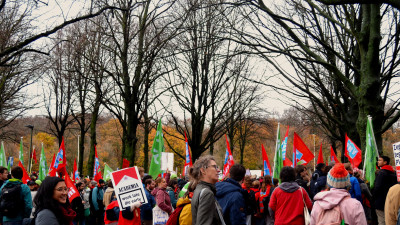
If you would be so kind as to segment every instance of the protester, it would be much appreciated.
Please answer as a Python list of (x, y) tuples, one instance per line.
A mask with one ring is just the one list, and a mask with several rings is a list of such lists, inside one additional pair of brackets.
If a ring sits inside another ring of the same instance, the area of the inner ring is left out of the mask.
[[(262, 213), (262, 218), (260, 223), (265, 222), (264, 224), (268, 225), (272, 225), (274, 224), (274, 220), (273, 219), (269, 213), (268, 206), (274, 187), (272, 184), (272, 177), (269, 175), (263, 176), (263, 180), (260, 191), (256, 195), (256, 200), (258, 200), (259, 204), (259, 210), (261, 215)], [(261, 220), (256, 220), (259, 221)]]
[(217, 225), (222, 224), (223, 219), (222, 216), (222, 210), (219, 204), (215, 199), (216, 190), (215, 185), (218, 181), (220, 171), (217, 165), (213, 156), (207, 155), (208, 156), (203, 156), (196, 160), (196, 161), (192, 168), (189, 169), (189, 173), (191, 177), (190, 189), (194, 190), (192, 201), (191, 209), (192, 213), (192, 225)]
[(76, 212), (76, 216), (73, 221), (73, 224), (75, 225), (79, 224), (80, 225), (85, 225), (85, 211), (84, 204), (85, 202), (82, 195), (81, 194), (84, 188), (84, 184), (81, 182), (79, 182), (75, 185), (80, 195), (72, 200), (71, 204), (71, 208)]
[(8, 178), (9, 173), (7, 168), (6, 167), (0, 166), (0, 188), (1, 188), (5, 181), (9, 179)]
[(143, 182), (144, 189), (148, 203), (144, 204), (140, 207), (140, 211), (141, 221), (143, 225), (152, 225), (153, 216), (152, 214), (152, 210), (153, 208), (156, 204), (155, 198), (150, 194), (153, 189), (154, 191), (155, 185), (155, 183), (151, 175), (147, 175), (143, 177), (142, 184)]
[(112, 180), (110, 179), (107, 183), (107, 188), (105, 192), (103, 197), (103, 201), (104, 207), (107, 207), (110, 202), (111, 202), (113, 198), (112, 198), (114, 194), (114, 190)]
[(354, 198), (360, 201), (361, 204), (362, 202), (362, 197), (360, 183), (359, 183), (357, 178), (353, 176), (353, 168), (351, 164), (352, 163), (345, 163), (344, 165), (349, 174), (350, 177), (351, 187), (349, 191), (350, 194), (352, 198)]
[(243, 194), (243, 190), (240, 184), (243, 180), (245, 176), (246, 170), (242, 165), (238, 164), (234, 164), (230, 169), (228, 178), (221, 182), (216, 183), (216, 198), (221, 207), (224, 216), (224, 220), (227, 225), (241, 225), (246, 224), (246, 210), (245, 200)]
[(93, 208), (94, 208), (93, 213), (94, 218), (95, 216), (96, 224), (104, 224), (104, 207), (103, 200), (104, 192), (103, 188), (105, 184), (104, 180), (100, 179), (99, 182), (98, 186), (94, 187), (92, 191), (91, 202), (92, 200)]
[(242, 184), (242, 188), (247, 191), (242, 193), (244, 196), (245, 202), (246, 224), (251, 224), (254, 216), (257, 212), (257, 202), (255, 196), (256, 192), (259, 190), (253, 189), (252, 185), (255, 178), (249, 175), (246, 175)]
[(323, 175), (318, 178), (315, 184), (315, 188), (317, 192), (318, 193), (322, 191), (325, 191), (327, 187), (327, 177), (328, 173), (332, 167), (328, 165), (329, 166), (325, 166), (325, 168), (323, 170)]
[(305, 189), (308, 195), (311, 196), (310, 189), (310, 182), (311, 178), (307, 170), (306, 166), (302, 165), (298, 165), (295, 167), (296, 177), (296, 181), (298, 184), (300, 186)]
[(174, 209), (175, 207), (176, 209), (177, 197), (175, 190), (179, 189), (178, 188), (178, 183), (177, 178), (172, 178), (174, 179), (170, 179), (170, 180), (166, 189), (166, 190), (170, 197), (171, 203)]
[(80, 193), (80, 195), (84, 202), (84, 208), (85, 224), (90, 224), (90, 203), (89, 199), (91, 190), (89, 186), (90, 185), (90, 181), (87, 179), (83, 179), (83, 189)]
[(46, 177), (43, 181), (34, 200), (34, 204), (36, 205), (35, 224), (38, 225), (72, 225), (72, 222), (76, 215), (75, 211), (73, 211), (70, 205), (68, 198), (68, 191), (69, 189), (66, 185), (64, 180), (58, 177)]
[(167, 185), (166, 179), (161, 177), (159, 177), (155, 180), (156, 186), (156, 187), (151, 193), (155, 198), (156, 199), (156, 203), (158, 207), (169, 215), (172, 213), (173, 209), (171, 204), (171, 200), (169, 195), (166, 191)]
[[(32, 201), (32, 203), (35, 196), (36, 196), (39, 185), (34, 181), (31, 180), (27, 182), (27, 184), (31, 191), (31, 195)], [(33, 207), (32, 210), (30, 218), (33, 218), (34, 217), (35, 207)]]
[(318, 165), (317, 163), (316, 169), (313, 174), (310, 183), (310, 198), (313, 199), (315, 195), (319, 192), (317, 189), (317, 182), (319, 177), (324, 176), (325, 170), (326, 165), (323, 163), (319, 163)]
[(381, 155), (378, 160), (378, 166), (380, 169), (377, 174), (374, 184), (373, 195), (375, 199), (375, 209), (377, 216), (378, 220), (378, 224), (381, 225), (385, 224), (385, 217), (384, 210), (386, 197), (388, 192), (391, 187), (397, 183), (396, 175), (393, 169), (390, 165), (390, 158), (386, 156)]
[(269, 205), (269, 211), (275, 222), (274, 224), (277, 225), (291, 224), (292, 225), (305, 225), (304, 214), (304, 210), (305, 204), (309, 211), (312, 207), (312, 203), (306, 191), (302, 188), (295, 182), (296, 176), (294, 168), (285, 166), (287, 167), (283, 167), (280, 173), (280, 179), (282, 183), (277, 187), (275, 189), (272, 194)]
[(398, 211), (399, 213), (400, 205), (400, 184), (395, 184), (397, 185), (392, 186), (389, 190), (386, 198), (384, 211), (385, 213), (385, 224), (388, 225), (395, 225), (400, 223), (398, 216), (399, 216)]
[[(331, 224), (328, 222), (332, 222), (336, 219), (340, 220), (340, 214), (344, 220), (344, 224), (350, 224), (365, 225), (367, 224), (365, 215), (361, 203), (355, 199), (351, 198), (348, 190), (351, 186), (350, 177), (348, 172), (345, 168), (343, 164), (337, 163), (329, 172), (327, 178), (327, 184), (330, 190), (318, 193), (314, 198), (315, 202), (311, 214), (311, 225), (317, 224)], [(323, 217), (325, 211), (326, 215), (328, 210), (335, 210), (335, 206), (339, 206), (340, 213), (338, 214), (339, 218), (335, 218), (332, 216), (328, 218)], [(320, 222), (324, 219), (324, 223)], [(326, 219), (331, 219), (327, 222)]]
[(367, 223), (370, 224), (372, 219), (371, 210), (371, 206), (372, 194), (368, 186), (365, 182), (361, 177), (361, 172), (363, 172), (357, 169), (359, 168), (355, 168), (353, 175), (356, 177), (360, 185), (361, 190), (362, 202), (362, 207), (363, 205), (365, 216), (366, 214)]
[(0, 213), (3, 217), (3, 224), (22, 224), (23, 218), (29, 218), (31, 214), (32, 208), (32, 203), (31, 192), (29, 188), (26, 184), (23, 184), (21, 180), (23, 176), (23, 172), (22, 168), (18, 166), (14, 166), (11, 170), (12, 179), (5, 181), (3, 185), (0, 189)]
[(119, 203), (115, 197), (115, 195), (114, 194), (111, 202), (106, 208), (105, 212), (104, 223), (110, 225), (141, 225), (140, 214), (139, 210), (140, 211), (139, 207), (141, 206), (141, 202), (136, 202), (122, 211), (120, 211)]

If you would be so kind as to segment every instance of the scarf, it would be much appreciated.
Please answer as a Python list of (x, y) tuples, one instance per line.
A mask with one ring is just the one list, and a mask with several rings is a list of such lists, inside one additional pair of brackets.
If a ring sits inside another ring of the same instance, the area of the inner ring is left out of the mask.
[(214, 184), (213, 186), (213, 184), (202, 181), (198, 182), (209, 187), (214, 194), (215, 196), (216, 192), (216, 188)]
[(76, 216), (76, 212), (73, 210), (72, 210), (71, 206), (67, 206), (67, 208), (66, 208), (62, 206), (60, 206), (60, 209), (63, 216), (63, 220), (64, 224), (73, 225), (72, 221)]
[(387, 170), (391, 172), (394, 172), (393, 167), (389, 165), (385, 165), (380, 168), (386, 170)]

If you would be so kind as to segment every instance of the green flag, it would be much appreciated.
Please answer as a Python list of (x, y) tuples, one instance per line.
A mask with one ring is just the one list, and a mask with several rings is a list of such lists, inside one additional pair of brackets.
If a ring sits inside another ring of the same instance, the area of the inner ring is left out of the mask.
[(22, 164), (24, 163), (23, 152), (23, 137), (21, 137), (20, 148), (19, 155), (19, 159)]
[(10, 173), (11, 169), (11, 165), (13, 162), (13, 157), (9, 157), (7, 165), (7, 169)]
[(46, 159), (44, 151), (43, 142), (42, 144), (42, 148), (40, 158), (39, 170), (39, 174), (38, 179), (42, 181), (43, 181), (46, 176), (48, 172), (47, 170), (47, 166)]
[(372, 117), (368, 116), (366, 132), (366, 147), (364, 160), (364, 164), (365, 178), (369, 183), (370, 187), (373, 188), (375, 179), (376, 163), (376, 159), (379, 155), (374, 135), (372, 123)]
[(149, 170), (149, 175), (150, 175), (154, 178), (155, 178), (162, 172), (161, 169), (161, 153), (165, 151), (162, 129), (161, 118), (158, 123), (156, 135), (153, 142), (152, 151), (151, 149), (152, 154), (152, 158)]
[(105, 163), (104, 170), (104, 180), (106, 181), (110, 179), (111, 179), (111, 173), (114, 171), (106, 164)]
[(0, 166), (7, 167), (7, 163), (5, 154), (4, 145), (2, 141), (1, 145), (0, 154)]
[(274, 159), (274, 165), (273, 174), (273, 178), (275, 178), (279, 179), (279, 177), (281, 170), (283, 167), (283, 163), (282, 152), (280, 135), (280, 131), (279, 122), (278, 125), (277, 134), (276, 147)]

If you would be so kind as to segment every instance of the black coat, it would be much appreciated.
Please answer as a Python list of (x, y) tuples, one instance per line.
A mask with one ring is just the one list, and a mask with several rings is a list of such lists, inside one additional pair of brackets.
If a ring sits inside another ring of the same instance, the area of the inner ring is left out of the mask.
[(397, 183), (397, 179), (396, 174), (394, 171), (390, 171), (385, 169), (381, 169), (378, 173), (375, 180), (374, 184), (373, 195), (375, 199), (375, 208), (379, 210), (384, 210), (385, 202), (387, 194), (391, 186), (392, 186)]

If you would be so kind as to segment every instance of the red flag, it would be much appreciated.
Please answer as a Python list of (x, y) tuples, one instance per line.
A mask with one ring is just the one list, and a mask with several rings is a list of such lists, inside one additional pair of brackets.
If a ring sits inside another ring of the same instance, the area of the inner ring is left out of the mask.
[(263, 168), (264, 168), (262, 172), (263, 172), (262, 176), (264, 176), (268, 175), (272, 176), (272, 172), (270, 164), (268, 158), (266, 151), (262, 143), (262, 152), (263, 164)]
[(227, 145), (225, 159), (223, 173), (223, 177), (227, 177), (226, 176), (229, 172), (230, 169), (234, 164), (233, 156), (231, 152), (229, 142), (226, 135), (225, 134), (226, 139), (226, 143)]
[(76, 159), (76, 157), (74, 161), (73, 172), (73, 181), (75, 182), (79, 180), (79, 176), (77, 168)]
[(54, 168), (55, 158), (55, 154), (53, 154), (53, 158), (49, 168), (48, 176), (54, 177), (55, 175), (56, 177), (56, 169)]
[(334, 163), (339, 163), (339, 161), (331, 145), (330, 147), (330, 157), (329, 162), (334, 161), (336, 162)]
[(37, 159), (36, 154), (35, 147), (33, 147), (32, 155), (31, 156), (31, 160), (33, 158), (35, 162), (35, 165), (37, 163)]
[(348, 138), (347, 134), (345, 134), (345, 155), (349, 160), (353, 166), (355, 168), (359, 166), (362, 160), (361, 150), (358, 147), (352, 140)]
[(98, 182), (99, 182), (100, 179), (103, 179), (102, 176), (100, 168), (99, 161), (97, 153), (96, 144), (95, 147), (95, 155), (94, 170), (94, 180)]
[(297, 134), (298, 133), (294, 132), (294, 137), (293, 144), (294, 152), (296, 153), (294, 159), (295, 157), (295, 165), (302, 164), (308, 164), (314, 157), (314, 156), (310, 150), (308, 148)]
[(190, 167), (192, 167), (192, 163), (190, 150), (189, 147), (187, 138), (186, 133), (185, 131), (185, 149), (186, 157), (184, 166), (183, 175), (184, 177)]
[(127, 168), (128, 168), (130, 163), (127, 159), (123, 158), (123, 160), (122, 169)]
[(76, 187), (71, 179), (68, 174), (67, 172), (65, 175), (65, 181), (66, 185), (69, 189), (68, 194), (69, 201), (72, 202), (76, 197), (80, 197), (79, 193)]
[(63, 173), (64, 176), (66, 172), (65, 166), (66, 168), (66, 161), (65, 150), (64, 139), (62, 136), (62, 141), (58, 152), (55, 158), (54, 164), (51, 166), (56, 170), (55, 172)]
[(319, 152), (318, 157), (317, 164), (324, 163), (323, 155), (322, 150), (322, 143), (321, 143)]
[(23, 172), (22, 182), (25, 184), (27, 184), (27, 183), (30, 179), (30, 178), (27, 172), (21, 162), (21, 160), (18, 165), (18, 166), (22, 168)]
[(283, 162), (283, 166), (288, 166), (292, 167), (293, 165), (291, 160), (290, 160), (287, 156)]

